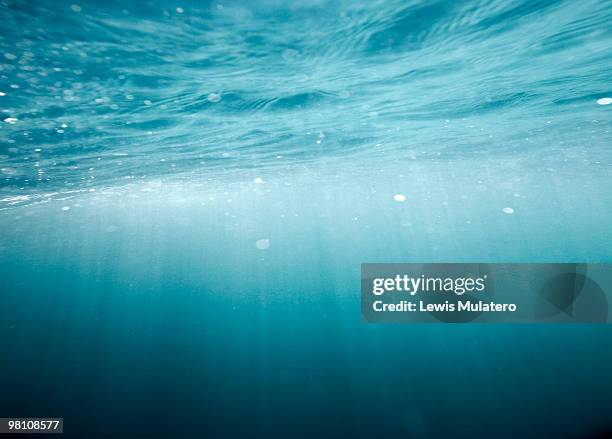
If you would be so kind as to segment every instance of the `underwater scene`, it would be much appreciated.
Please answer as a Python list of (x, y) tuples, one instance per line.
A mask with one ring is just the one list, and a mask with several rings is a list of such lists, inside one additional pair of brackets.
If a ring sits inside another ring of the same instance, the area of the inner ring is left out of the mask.
[(107, 438), (612, 438), (612, 327), (605, 324), (403, 324), (363, 322), (360, 309), (360, 268), (362, 263), (528, 263), (545, 262), (612, 263), (612, 3), (608, 0), (261, 0), (239, 1), (0, 0), (0, 417), (64, 418), (64, 433), (48, 437)]

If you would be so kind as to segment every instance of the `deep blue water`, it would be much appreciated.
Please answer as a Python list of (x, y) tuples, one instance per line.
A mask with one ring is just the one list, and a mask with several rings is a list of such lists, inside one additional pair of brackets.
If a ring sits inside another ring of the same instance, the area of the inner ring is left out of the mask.
[(583, 438), (612, 427), (612, 331), (607, 325), (367, 325), (359, 319), (359, 271), (361, 262), (612, 262), (612, 73), (612, 3), (604, 0), (528, 1), (345, 1), (161, 2), (0, 0), (0, 416), (64, 416), (66, 438), (232, 437)]

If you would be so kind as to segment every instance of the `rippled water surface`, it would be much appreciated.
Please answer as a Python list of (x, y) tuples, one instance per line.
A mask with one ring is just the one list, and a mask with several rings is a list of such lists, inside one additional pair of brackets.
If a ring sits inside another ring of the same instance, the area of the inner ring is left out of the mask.
[(0, 5), (0, 65), (2, 125), (0, 135), (3, 192), (7, 197), (52, 191), (123, 185), (125, 178), (144, 182), (160, 177), (172, 179), (243, 179), (250, 172), (294, 173), (297, 168), (330, 165), (334, 172), (350, 173), (357, 168), (416, 162), (503, 159), (517, 161), (535, 156), (588, 163), (594, 172), (610, 171), (610, 108), (596, 101), (610, 96), (611, 8), (608, 1), (585, 1), (355, 2), (200, 2), (173, 4), (165, 2), (87, 2), (81, 3), (3, 1)]

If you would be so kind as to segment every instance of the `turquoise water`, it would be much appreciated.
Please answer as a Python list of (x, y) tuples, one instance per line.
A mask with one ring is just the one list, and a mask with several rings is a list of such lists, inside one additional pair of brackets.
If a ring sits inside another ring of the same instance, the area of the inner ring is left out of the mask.
[(612, 262), (612, 164), (611, 119), (612, 5), (606, 1), (388, 1), (118, 2), (69, 2), (0, 0), (0, 348), (0, 416), (64, 416), (66, 437), (385, 437), (448, 438), (584, 437), (609, 428), (612, 409), (612, 333), (607, 326), (366, 325), (360, 321), (359, 272), (361, 262)]

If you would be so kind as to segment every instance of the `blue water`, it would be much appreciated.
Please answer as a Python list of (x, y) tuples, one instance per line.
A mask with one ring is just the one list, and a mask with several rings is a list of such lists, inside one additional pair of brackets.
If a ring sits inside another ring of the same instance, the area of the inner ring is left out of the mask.
[(579, 438), (609, 429), (612, 410), (612, 331), (606, 326), (367, 325), (359, 319), (359, 270), (361, 262), (612, 262), (612, 73), (612, 4), (606, 0), (526, 1), (343, 1), (161, 2), (0, 0), (0, 369), (0, 416), (64, 416), (66, 437), (240, 437)]

